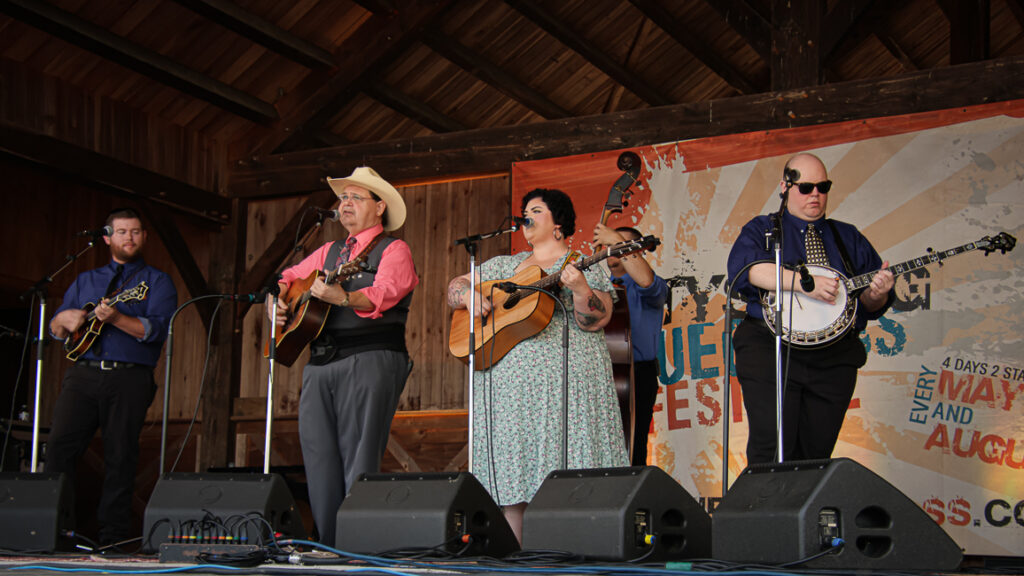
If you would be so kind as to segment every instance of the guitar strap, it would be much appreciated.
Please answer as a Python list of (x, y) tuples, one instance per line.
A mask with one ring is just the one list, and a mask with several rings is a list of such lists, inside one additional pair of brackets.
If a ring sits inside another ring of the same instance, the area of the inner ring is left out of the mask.
[(835, 224), (831, 219), (826, 219), (829, 225), (839, 249), (847, 277), (852, 277), (855, 275), (848, 252)]

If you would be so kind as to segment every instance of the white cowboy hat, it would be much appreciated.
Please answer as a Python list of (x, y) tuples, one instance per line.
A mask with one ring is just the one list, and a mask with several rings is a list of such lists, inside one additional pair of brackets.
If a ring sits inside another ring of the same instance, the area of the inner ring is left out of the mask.
[(376, 171), (369, 167), (363, 166), (355, 169), (351, 175), (345, 178), (328, 178), (327, 182), (336, 195), (340, 197), (346, 186), (352, 185), (364, 188), (372, 192), (385, 202), (386, 208), (383, 217), (383, 227), (385, 231), (393, 231), (399, 229), (404, 223), (406, 216), (406, 207), (403, 199), (397, 189), (381, 177)]

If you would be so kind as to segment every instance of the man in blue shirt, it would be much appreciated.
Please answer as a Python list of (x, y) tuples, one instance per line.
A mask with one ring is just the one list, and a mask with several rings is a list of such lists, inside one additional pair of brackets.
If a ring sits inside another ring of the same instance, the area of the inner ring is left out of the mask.
[[(659, 384), (658, 380), (660, 369), (657, 358), (658, 342), (662, 327), (664, 307), (668, 293), (668, 286), (664, 279), (656, 275), (639, 252), (622, 258), (609, 257), (607, 260), (613, 283), (625, 289), (630, 319), (630, 331), (633, 357), (634, 423), (632, 438), (631, 463), (635, 466), (647, 465), (647, 445), (653, 410)], [(620, 242), (642, 238), (642, 234), (636, 229), (629, 227), (610, 228), (599, 223), (594, 229), (594, 244), (609, 246)]]
[[(805, 241), (823, 248), (829, 265), (849, 277), (882, 269), (857, 296), (859, 307), (851, 330), (826, 347), (783, 349), (784, 363), (788, 353), (789, 364), (783, 364), (783, 373), (789, 375), (784, 388), (783, 421), (784, 461), (830, 458), (855, 388), (858, 369), (866, 363), (866, 351), (858, 336), (869, 321), (881, 317), (894, 300), (893, 276), (869, 242), (853, 225), (825, 218), (830, 182), (823, 162), (813, 154), (801, 153), (788, 160), (779, 192), (788, 193), (787, 211), (782, 214), (783, 263), (792, 266), (809, 261), (814, 264), (814, 250), (805, 250)], [(766, 248), (765, 234), (772, 228), (771, 216), (761, 215), (746, 223), (728, 257), (728, 271), (739, 293), (747, 302), (746, 316), (734, 332), (735, 363), (749, 425), (747, 452), (748, 464), (777, 461), (775, 357), (774, 336), (767, 327), (764, 315), (773, 313), (762, 308), (759, 298), (762, 292), (775, 289), (774, 254)], [(785, 268), (782, 275), (783, 286), (800, 296), (832, 304), (845, 295), (845, 288), (834, 276), (813, 275), (813, 287), (805, 292), (795, 271)], [(763, 260), (744, 273), (739, 274), (747, 264)], [(784, 295), (784, 314), (788, 314), (789, 298)], [(821, 242), (806, 240), (817, 234)]]
[[(98, 428), (102, 431), (105, 475), (97, 516), (100, 526), (100, 542), (108, 545), (131, 538), (131, 506), (139, 449), (139, 434), (156, 389), (153, 373), (167, 333), (169, 319), (177, 305), (176, 288), (168, 275), (147, 265), (141, 257), (147, 236), (138, 215), (131, 209), (120, 209), (111, 213), (106, 220), (113, 233), (103, 238), (110, 249), (111, 261), (105, 266), (80, 274), (65, 293), (63, 302), (49, 325), (54, 338), (76, 340), (91, 319), (84, 307), (95, 303), (92, 313), (102, 327), (97, 337), (66, 371), (55, 407), (47, 448), (45, 472), (64, 472), (72, 491), (75, 467)], [(121, 293), (123, 302), (109, 305)], [(124, 296), (134, 289), (134, 298)]]

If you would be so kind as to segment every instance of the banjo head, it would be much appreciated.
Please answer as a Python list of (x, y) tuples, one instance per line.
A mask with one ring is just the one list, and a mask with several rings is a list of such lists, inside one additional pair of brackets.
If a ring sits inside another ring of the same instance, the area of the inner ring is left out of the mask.
[[(813, 275), (840, 279), (839, 290), (835, 302), (831, 304), (812, 298), (799, 290), (790, 290), (786, 286), (782, 292), (782, 311), (783, 339), (795, 345), (809, 347), (823, 346), (833, 342), (845, 334), (853, 324), (856, 311), (856, 298), (850, 297), (845, 276), (831, 267), (815, 265), (807, 265), (808, 270)], [(766, 325), (775, 333), (774, 303), (775, 299), (775, 292), (764, 292), (761, 299)]]

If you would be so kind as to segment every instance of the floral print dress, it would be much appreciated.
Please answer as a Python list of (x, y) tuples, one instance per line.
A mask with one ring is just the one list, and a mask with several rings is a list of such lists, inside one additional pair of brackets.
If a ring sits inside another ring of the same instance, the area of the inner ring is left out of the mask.
[[(537, 335), (519, 343), (489, 370), (474, 372), (473, 472), (499, 505), (510, 505), (530, 501), (549, 472), (561, 468), (563, 404), (562, 332), (564, 322), (560, 307), (556, 305), (551, 322)], [(570, 313), (568, 384), (568, 469), (629, 466), (621, 418), (612, 376), (611, 363), (603, 331), (587, 332), (580, 329), (572, 315), (573, 299), (570, 289), (562, 288), (562, 299)], [(516, 267), (532, 254), (525, 252), (510, 256), (500, 256), (487, 261), (480, 268), (482, 282), (512, 277)], [(596, 291), (611, 292), (613, 288), (607, 276), (598, 269), (584, 271), (588, 284)], [(561, 268), (565, 255), (544, 273), (549, 275)]]

